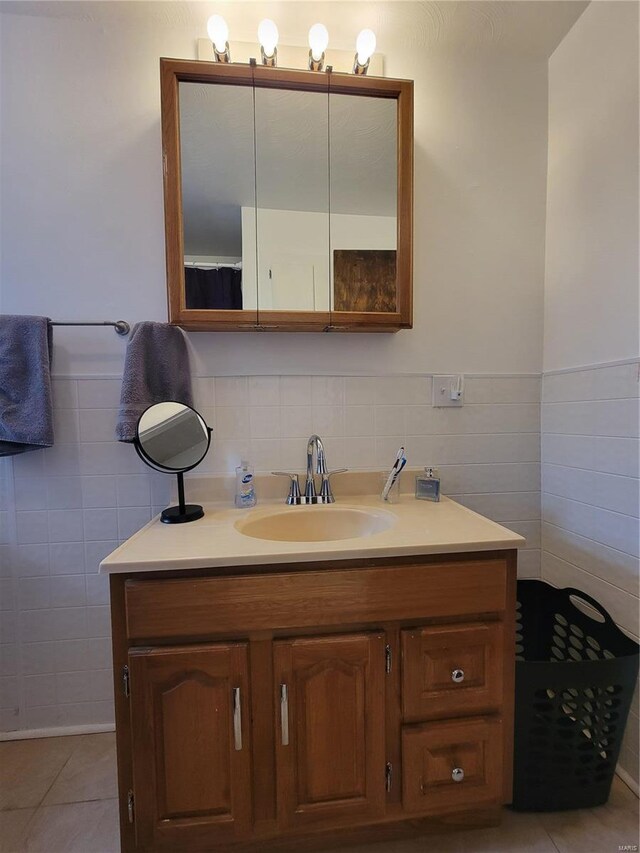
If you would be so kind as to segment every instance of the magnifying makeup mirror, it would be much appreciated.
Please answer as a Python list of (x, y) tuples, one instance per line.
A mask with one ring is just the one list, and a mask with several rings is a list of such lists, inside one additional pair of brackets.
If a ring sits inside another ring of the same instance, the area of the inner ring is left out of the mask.
[(201, 505), (185, 504), (183, 474), (197, 466), (204, 458), (209, 449), (212, 431), (198, 412), (185, 404), (174, 402), (163, 402), (152, 405), (144, 411), (138, 420), (134, 445), (139, 456), (148, 465), (156, 470), (177, 475), (179, 504), (164, 510), (161, 515), (161, 521), (165, 523), (182, 523), (194, 521), (202, 517), (204, 513)]

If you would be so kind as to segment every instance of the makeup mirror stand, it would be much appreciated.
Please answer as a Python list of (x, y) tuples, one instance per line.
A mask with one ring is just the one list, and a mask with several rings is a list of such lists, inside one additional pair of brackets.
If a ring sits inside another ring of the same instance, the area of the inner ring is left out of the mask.
[(140, 458), (150, 467), (163, 473), (176, 474), (178, 486), (178, 505), (167, 508), (162, 511), (160, 518), (163, 523), (176, 524), (194, 521), (204, 517), (203, 506), (185, 503), (184, 473), (196, 467), (204, 458), (209, 449), (212, 431), (199, 413), (190, 406), (172, 401), (167, 401), (149, 406), (139, 418), (133, 444)]
[(161, 521), (165, 523), (182, 523), (194, 521), (204, 516), (204, 512), (202, 506), (193, 504), (185, 504), (184, 485), (184, 477), (183, 472), (177, 472), (178, 492), (178, 506), (169, 507), (161, 512)]

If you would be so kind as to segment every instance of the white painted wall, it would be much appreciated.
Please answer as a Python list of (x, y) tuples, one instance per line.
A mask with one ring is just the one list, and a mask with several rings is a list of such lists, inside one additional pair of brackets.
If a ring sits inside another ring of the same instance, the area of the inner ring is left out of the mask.
[[(624, 630), (638, 639), (640, 544), (639, 370), (638, 263), (638, 4), (593, 1), (551, 56), (549, 71), (549, 148), (544, 355), (542, 423), (542, 577), (552, 584), (582, 589), (600, 601)], [(638, 781), (638, 696), (636, 691), (619, 762), (625, 772)], [(614, 366), (605, 362), (626, 360)]]
[(638, 266), (639, 237), (638, 174), (639, 141), (638, 122), (638, 3), (593, 1), (549, 59), (549, 149), (544, 332), (544, 370), (550, 370), (638, 357), (640, 328)]
[[(397, 37), (381, 23), (379, 40), (388, 76), (415, 78), (415, 328), (395, 335), (322, 335), (193, 333), (197, 369), (202, 374), (364, 372), (536, 372), (541, 366), (547, 110), (546, 61), (523, 52), (462, 50), (451, 45), (424, 47)], [(204, 28), (151, 16), (141, 4), (134, 4), (126, 20), (101, 21), (23, 14), (2, 13), (1, 49), (3, 247), (1, 265), (2, 311), (45, 314), (60, 319), (166, 319), (166, 306), (158, 60), (160, 56), (193, 57)], [(125, 343), (109, 331), (56, 329), (55, 371), (85, 375), (120, 373)], [(360, 16), (362, 3), (313, 4), (313, 14), (339, 29), (345, 15)], [(281, 4), (276, 15), (282, 34), (296, 25), (303, 3)]]

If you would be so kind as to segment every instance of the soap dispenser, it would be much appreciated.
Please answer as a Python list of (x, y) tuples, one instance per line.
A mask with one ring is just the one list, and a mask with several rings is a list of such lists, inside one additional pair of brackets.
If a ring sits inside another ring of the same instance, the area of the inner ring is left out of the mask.
[(236, 483), (235, 506), (239, 508), (249, 508), (255, 506), (257, 502), (254, 483), (254, 470), (247, 460), (242, 460), (240, 466), (236, 467)]
[(415, 495), (416, 499), (437, 502), (440, 500), (440, 480), (437, 469), (430, 467), (425, 467), (425, 473), (416, 475), (416, 486)]

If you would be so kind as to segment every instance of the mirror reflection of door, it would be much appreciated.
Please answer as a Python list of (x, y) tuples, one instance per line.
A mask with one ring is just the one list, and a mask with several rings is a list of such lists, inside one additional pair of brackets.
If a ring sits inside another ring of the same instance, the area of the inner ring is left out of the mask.
[(327, 93), (265, 88), (255, 88), (257, 266), (259, 311), (329, 311), (329, 125)]
[(396, 262), (398, 189), (397, 184), (397, 101), (393, 98), (367, 97), (330, 93), (330, 131), (331, 286), (333, 311), (392, 312), (397, 310)]
[(253, 222), (255, 205), (255, 181), (253, 93), (251, 87), (180, 81), (179, 86), (180, 131), (185, 282), (185, 305), (187, 309), (255, 310), (257, 305), (255, 254), (255, 237), (253, 226), (249, 227), (251, 243), (247, 245), (247, 221)]

